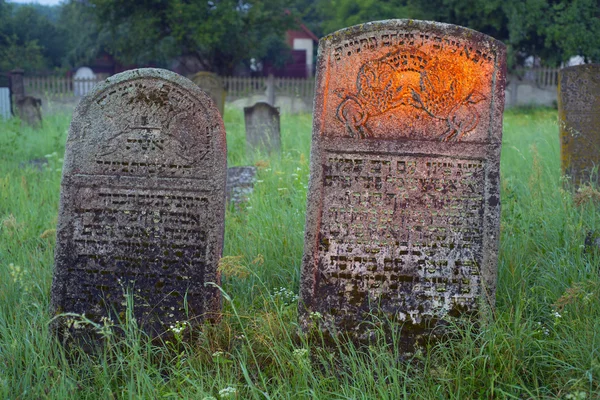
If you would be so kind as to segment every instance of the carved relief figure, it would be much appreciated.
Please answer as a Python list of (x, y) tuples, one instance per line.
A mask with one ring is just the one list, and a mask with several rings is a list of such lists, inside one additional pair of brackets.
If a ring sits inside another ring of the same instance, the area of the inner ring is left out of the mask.
[[(106, 133), (101, 144), (99, 144), (97, 158), (102, 158), (125, 151), (136, 150), (136, 154), (140, 157), (146, 157), (150, 156), (158, 161), (163, 161), (165, 148), (170, 149), (169, 157), (177, 156), (178, 160), (170, 160), (189, 165), (196, 165), (208, 154), (206, 137), (197, 137), (190, 129), (190, 125), (197, 127), (206, 127), (206, 123), (196, 109), (183, 111), (177, 110), (166, 93), (154, 93), (153, 97), (139, 93), (136, 97), (119, 105), (118, 110), (125, 115), (120, 118), (111, 117), (112, 113), (108, 112), (108, 122), (105, 128)], [(134, 111), (141, 106), (147, 107), (147, 111), (141, 114)]]
[(445, 130), (441, 132), (431, 132), (432, 136), (444, 141), (459, 141), (475, 128), (479, 121), (479, 116), (474, 105), (485, 99), (484, 95), (477, 90), (475, 77), (469, 75), (469, 69), (458, 59), (427, 54), (413, 47), (403, 47), (383, 57), (366, 63), (360, 68), (356, 82), (356, 92), (350, 93), (342, 89), (335, 92), (342, 100), (337, 109), (337, 119), (345, 125), (347, 134), (353, 137), (365, 138), (374, 136), (366, 124), (369, 120), (401, 107), (409, 107), (415, 111), (407, 113), (416, 119), (429, 118), (445, 122)]

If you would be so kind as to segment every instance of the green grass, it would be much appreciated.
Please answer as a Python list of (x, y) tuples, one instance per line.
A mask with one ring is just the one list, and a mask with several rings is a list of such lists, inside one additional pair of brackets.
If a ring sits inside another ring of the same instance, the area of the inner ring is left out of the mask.
[[(219, 391), (233, 387), (236, 399), (477, 399), (600, 398), (600, 287), (598, 255), (583, 250), (586, 231), (600, 229), (600, 214), (592, 200), (575, 206), (571, 193), (562, 189), (556, 111), (548, 109), (515, 110), (505, 113), (502, 158), (502, 209), (497, 300), (493, 321), (479, 330), (468, 324), (455, 327), (457, 335), (416, 356), (410, 364), (400, 357), (393, 344), (382, 340), (365, 349), (347, 344), (325, 349), (297, 333), (296, 311), (301, 259), (311, 124), (311, 115), (282, 115), (282, 156), (246, 156), (242, 112), (228, 108), (225, 122), (228, 135), (229, 165), (259, 164), (260, 168), (254, 193), (249, 202), (238, 209), (229, 208), (226, 216), (223, 318), (219, 324), (204, 326), (198, 340), (192, 343), (176, 341), (161, 347), (149, 345), (133, 322), (124, 324), (125, 337), (109, 336), (101, 354), (88, 355), (74, 349), (67, 353), (48, 333), (49, 301), (62, 155), (70, 116), (54, 116), (46, 119), (42, 131), (22, 127), (18, 121), (0, 122), (0, 399), (117, 398), (220, 398)], [(40, 157), (49, 160), (41, 169), (26, 162)]]

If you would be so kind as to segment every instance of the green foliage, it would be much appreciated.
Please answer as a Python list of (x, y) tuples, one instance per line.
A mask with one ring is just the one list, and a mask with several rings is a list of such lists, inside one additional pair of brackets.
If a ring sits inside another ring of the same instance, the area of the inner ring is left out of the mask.
[(546, 65), (557, 65), (575, 55), (581, 55), (590, 60), (598, 60), (600, 55), (597, 50), (600, 46), (600, 4), (595, 0), (560, 1), (546, 0), (477, 0), (473, 2), (466, 2), (458, 0), (444, 0), (443, 12), (439, 14), (437, 20), (466, 26), (490, 35), (506, 43), (509, 48), (509, 64), (513, 65), (522, 63), (524, 57), (531, 55), (540, 57)]
[[(600, 61), (600, 4), (595, 0), (558, 1), (548, 0), (476, 0), (467, 2), (462, 0), (436, 0), (424, 2), (408, 0), (398, 1), (352, 0), (319, 0), (316, 7), (317, 13), (322, 19), (315, 24), (322, 28), (324, 34), (352, 25), (382, 19), (403, 18), (433, 20), (464, 26), (487, 34), (506, 43), (509, 47), (509, 65), (522, 65), (523, 58), (532, 55), (540, 57), (546, 65), (557, 65), (575, 55), (581, 55), (590, 60)], [(308, 13), (309, 18), (315, 15)]]
[[(48, 308), (61, 169), (68, 116), (55, 116), (44, 119), (44, 130), (32, 130), (13, 119), (0, 125), (0, 269), (0, 398), (124, 398), (353, 399), (592, 399), (600, 397), (600, 254), (583, 250), (587, 231), (600, 229), (597, 196), (587, 196), (575, 205), (570, 191), (563, 188), (559, 165), (559, 141), (555, 109), (516, 109), (505, 113), (501, 170), (502, 212), (497, 298), (492, 320), (478, 328), (467, 323), (455, 326), (453, 335), (407, 361), (400, 357), (394, 343), (382, 339), (363, 349), (344, 342), (329, 348), (298, 333), (296, 309), (302, 246), (311, 123), (311, 115), (282, 115), (282, 155), (246, 155), (243, 116), (239, 110), (228, 108), (225, 114), (229, 165), (257, 164), (259, 171), (255, 190), (248, 203), (227, 209), (223, 274), (223, 320), (217, 324), (202, 326), (194, 343), (182, 342), (189, 329), (184, 320), (172, 328), (176, 340), (157, 346), (149, 343), (131, 318), (95, 326), (106, 339), (103, 351), (93, 355), (62, 348), (48, 333)], [(48, 161), (40, 168), (26, 161), (41, 158)], [(73, 317), (80, 324), (88, 323), (85, 318)], [(112, 334), (122, 328), (126, 336)]]
[(105, 30), (100, 29), (96, 21), (91, 8), (86, 2), (72, 1), (63, 3), (60, 7), (60, 12), (57, 23), (65, 33), (64, 42), (64, 56), (62, 61), (64, 66), (75, 67), (87, 64), (91, 62), (108, 49), (110, 41), (110, 34)]
[(234, 0), (226, 0), (203, 2), (191, 2), (179, 0), (163, 0), (135, 2), (108, 0), (92, 0), (93, 10), (101, 27), (112, 33), (109, 50), (122, 61), (143, 63), (152, 62), (164, 63), (178, 56), (195, 58), (205, 69), (229, 75), (243, 61), (247, 62), (252, 58), (269, 61), (266, 56), (280, 57), (280, 53), (269, 53), (271, 42), (263, 39), (275, 37), (283, 41), (285, 29), (291, 25), (291, 18), (284, 13), (284, 0), (256, 0), (245, 2)]
[(43, 55), (42, 49), (38, 44), (36, 40), (29, 41), (24, 43), (19, 43), (18, 37), (14, 34), (10, 36), (6, 35), (0, 35), (0, 40), (2, 44), (0, 47), (0, 71), (9, 71), (16, 68), (20, 68), (28, 70), (42, 70), (48, 65)]
[(28, 70), (42, 70), (60, 66), (64, 52), (64, 31), (55, 24), (53, 20), (57, 14), (46, 10), (51, 7), (31, 5), (22, 5), (16, 6), (0, 0), (0, 69), (5, 71), (17, 68), (22, 68)]
[(405, 18), (420, 19), (434, 19), (435, 15), (429, 2), (423, 2), (415, 0), (404, 0), (400, 1), (388, 0), (363, 0), (359, 1), (351, 0), (322, 0), (318, 2), (318, 11), (325, 17), (322, 26), (325, 33), (329, 33), (342, 28), (366, 22), (387, 19)]

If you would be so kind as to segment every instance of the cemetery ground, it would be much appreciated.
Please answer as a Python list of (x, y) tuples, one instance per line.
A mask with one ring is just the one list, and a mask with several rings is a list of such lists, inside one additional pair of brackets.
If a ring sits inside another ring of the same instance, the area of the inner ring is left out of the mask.
[[(345, 343), (327, 347), (298, 333), (297, 304), (305, 217), (311, 126), (311, 115), (281, 115), (282, 153), (271, 156), (246, 153), (243, 112), (229, 108), (225, 114), (229, 166), (254, 164), (259, 167), (254, 192), (247, 203), (227, 209), (224, 255), (221, 262), (223, 305), (222, 319), (213, 325), (207, 323), (192, 343), (183, 341), (189, 332), (184, 320), (172, 328), (175, 339), (161, 345), (148, 343), (130, 318), (93, 327), (106, 338), (102, 351), (92, 354), (64, 348), (49, 334), (49, 306), (62, 160), (70, 115), (47, 116), (40, 131), (25, 127), (14, 119), (0, 124), (0, 398), (106, 398), (368, 399), (420, 398), (425, 399), (600, 399), (600, 253), (585, 246), (587, 232), (600, 230), (600, 192), (587, 187), (572, 196), (563, 186), (560, 170), (557, 112), (551, 109), (522, 109), (505, 112), (501, 169), (502, 213), (497, 296), (493, 317), (479, 329), (467, 322), (455, 326), (453, 335), (408, 360), (400, 357), (394, 343), (383, 340), (361, 348)], [(135, 308), (135, 295), (123, 296)], [(87, 324), (85, 317), (73, 316), (78, 324)]]

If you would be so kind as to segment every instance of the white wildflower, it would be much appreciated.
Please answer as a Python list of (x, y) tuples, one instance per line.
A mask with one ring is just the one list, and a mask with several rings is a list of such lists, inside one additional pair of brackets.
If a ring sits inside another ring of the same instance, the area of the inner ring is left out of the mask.
[(222, 398), (226, 398), (235, 397), (237, 390), (233, 387), (226, 387), (226, 388), (219, 390), (219, 397)]
[(295, 358), (302, 359), (308, 354), (308, 349), (303, 348), (301, 349), (296, 349), (293, 351), (293, 355)]

